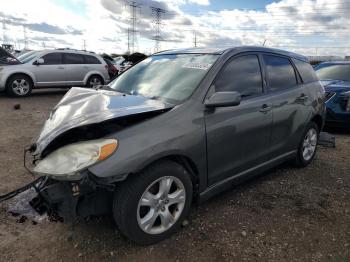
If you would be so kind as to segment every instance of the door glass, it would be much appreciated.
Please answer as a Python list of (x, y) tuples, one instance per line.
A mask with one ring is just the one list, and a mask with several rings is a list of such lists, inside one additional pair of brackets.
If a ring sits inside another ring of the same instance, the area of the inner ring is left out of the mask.
[(85, 63), (86, 64), (101, 64), (101, 63), (96, 57), (89, 55), (84, 55)]
[(281, 57), (276, 56), (264, 55), (264, 60), (266, 67), (268, 78), (268, 85), (270, 91), (276, 91), (296, 86), (297, 82), (295, 73), (294, 69), (289, 60), (289, 59)]
[(84, 59), (83, 55), (71, 53), (65, 53), (64, 56), (64, 63), (67, 64), (84, 64)]
[(48, 54), (47, 54), (42, 57), (44, 60), (44, 65), (57, 65), (62, 64), (62, 57), (61, 53), (50, 53)]
[(262, 80), (261, 71), (257, 55), (246, 55), (234, 59), (228, 63), (220, 73), (218, 77), (215, 81), (215, 91), (236, 91), (240, 93), (243, 98), (256, 96), (262, 94)]

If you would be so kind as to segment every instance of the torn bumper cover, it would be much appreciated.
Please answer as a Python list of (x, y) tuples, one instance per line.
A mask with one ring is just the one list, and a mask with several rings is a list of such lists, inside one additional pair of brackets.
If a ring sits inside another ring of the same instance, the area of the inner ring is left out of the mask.
[(78, 218), (82, 218), (91, 215), (100, 215), (109, 214), (112, 209), (112, 204), (114, 187), (110, 185), (104, 185), (94, 180), (91, 174), (86, 174), (82, 180), (73, 182), (48, 179), (40, 189), (37, 196), (30, 201), (31, 206), (40, 214), (47, 213), (50, 219), (68, 223), (73, 222)]

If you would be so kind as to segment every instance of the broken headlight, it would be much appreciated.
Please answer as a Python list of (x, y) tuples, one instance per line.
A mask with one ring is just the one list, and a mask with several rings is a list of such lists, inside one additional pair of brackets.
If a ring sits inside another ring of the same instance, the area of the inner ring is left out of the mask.
[(118, 141), (114, 139), (100, 139), (98, 140), (91, 140), (67, 145), (51, 153), (37, 164), (33, 171), (37, 174), (48, 176), (61, 180), (75, 180), (80, 178), (79, 170), (80, 171), (96, 163), (105, 159), (115, 152), (117, 148)]

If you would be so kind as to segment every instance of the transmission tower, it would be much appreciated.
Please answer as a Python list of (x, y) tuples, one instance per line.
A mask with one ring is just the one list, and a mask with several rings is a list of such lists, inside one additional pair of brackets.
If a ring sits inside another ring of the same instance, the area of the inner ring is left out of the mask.
[(128, 29), (128, 50), (129, 54), (130, 52), (134, 53), (135, 51), (135, 46), (137, 43), (137, 32), (138, 32), (136, 28), (137, 24), (137, 11), (140, 10), (140, 7), (142, 5), (134, 1), (132, 2), (128, 2), (127, 6), (128, 5), (130, 9), (130, 26)]
[(152, 7), (151, 6), (152, 11), (152, 15), (156, 16), (155, 17), (153, 21), (155, 33), (155, 35), (153, 38), (155, 41), (155, 52), (161, 51), (160, 50), (160, 41), (162, 41), (163, 40), (161, 36), (162, 18), (162, 14), (164, 17), (166, 10), (160, 8)]

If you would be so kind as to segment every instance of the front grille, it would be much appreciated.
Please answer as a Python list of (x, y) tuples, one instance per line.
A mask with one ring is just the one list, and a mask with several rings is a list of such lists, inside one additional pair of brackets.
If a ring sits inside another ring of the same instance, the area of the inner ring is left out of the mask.
[(332, 92), (327, 91), (326, 93), (325, 91), (325, 102), (326, 102), (332, 98), (335, 94), (336, 93)]

